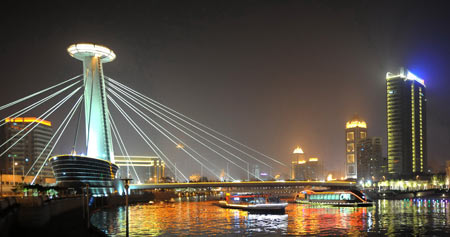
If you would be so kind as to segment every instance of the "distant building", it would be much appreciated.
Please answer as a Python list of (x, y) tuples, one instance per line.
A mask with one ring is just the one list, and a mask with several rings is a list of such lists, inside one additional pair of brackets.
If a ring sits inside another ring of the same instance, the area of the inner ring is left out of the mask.
[(369, 180), (374, 181), (378, 181), (383, 175), (381, 167), (383, 166), (382, 149), (382, 143), (380, 137), (372, 137), (370, 138), (361, 139), (358, 143), (357, 146), (358, 153), (357, 151), (357, 177), (358, 181), (363, 180), (367, 181)]
[(137, 173), (141, 182), (144, 183), (154, 183), (165, 182), (165, 167), (165, 163), (156, 156), (130, 156), (129, 159), (125, 156), (119, 156), (115, 155), (115, 164), (119, 166), (118, 177), (132, 177), (134, 183), (137, 183), (138, 181), (136, 174)]
[[(291, 179), (294, 180), (296, 176), (296, 168), (297, 164), (299, 164), (303, 162), (305, 162), (305, 156), (303, 151), (298, 145), (297, 147), (293, 152), (291, 162)], [(298, 175), (298, 172), (297, 173)]]
[(365, 139), (367, 136), (367, 126), (366, 122), (361, 119), (356, 115), (355, 115), (352, 120), (346, 123), (346, 128), (345, 132), (346, 134), (345, 138), (346, 144), (346, 179), (357, 179), (357, 163), (358, 151), (356, 148), (356, 146), (361, 139)]
[[(54, 175), (48, 162), (44, 164), (44, 162), (53, 146), (53, 142), (44, 150), (45, 147), (48, 143), (53, 135), (52, 125), (50, 121), (43, 120), (35, 117), (18, 117), (14, 118), (6, 118), (5, 124), (0, 130), (0, 141), (2, 144), (6, 142), (6, 144), (0, 148), (2, 154), (7, 148), (16, 143), (13, 147), (6, 152), (0, 159), (0, 171), (4, 174), (10, 174), (14, 180), (10, 183), (14, 184), (21, 183), (23, 178), (26, 183), (25, 176), (30, 169), (28, 176), (36, 176), (41, 166), (42, 168), (38, 177), (35, 181), (37, 183), (43, 183), (48, 182), (45, 180), (53, 180)], [(35, 128), (26, 135), (25, 134), (33, 127)], [(36, 160), (42, 152), (41, 156), (36, 162)], [(24, 134), (25, 136), (20, 140), (19, 140)], [(29, 124), (30, 126), (26, 128)]]
[(319, 160), (318, 158), (312, 157), (314, 158), (309, 158), (307, 162), (305, 163), (307, 172), (306, 173), (306, 180), (316, 180), (314, 181), (321, 180), (322, 178), (322, 164)]
[(301, 160), (296, 164), (294, 166), (294, 180), (311, 180), (315, 181), (323, 179), (322, 178), (322, 166), (318, 158), (310, 158), (307, 160)]
[(260, 176), (261, 172), (259, 166), (260, 165), (255, 164), (257, 165), (253, 165), (253, 175), (256, 180), (260, 179)]
[(306, 159), (302, 149), (298, 146), (293, 153), (293, 159), (291, 163), (291, 180), (320, 180), (322, 177), (322, 164), (320, 163), (318, 158), (312, 158)]
[(426, 98), (424, 81), (407, 70), (401, 69), (399, 74), (393, 74), (388, 72), (386, 76), (387, 94), (387, 121), (388, 143), (388, 174), (393, 178), (411, 178), (426, 172), (427, 166), (426, 133)]

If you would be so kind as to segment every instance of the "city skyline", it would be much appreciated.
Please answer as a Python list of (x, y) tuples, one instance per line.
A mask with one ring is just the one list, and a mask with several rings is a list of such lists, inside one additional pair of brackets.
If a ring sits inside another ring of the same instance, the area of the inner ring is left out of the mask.
[[(117, 60), (105, 66), (108, 75), (260, 151), (289, 165), (291, 151), (298, 145), (324, 161), (328, 169), (344, 169), (345, 147), (342, 137), (344, 124), (356, 112), (367, 122), (369, 136), (379, 136), (386, 142), (385, 73), (405, 66), (426, 81), (429, 101), (427, 110), (429, 127), (429, 166), (435, 169), (442, 167), (447, 157), (444, 149), (450, 142), (448, 130), (449, 111), (444, 109), (449, 97), (446, 89), (450, 83), (444, 79), (449, 69), (445, 67), (447, 47), (444, 43), (450, 36), (448, 32), (440, 28), (447, 17), (437, 4), (418, 12), (416, 5), (360, 4), (356, 7), (362, 13), (355, 13), (341, 6), (289, 2), (272, 4), (266, 2), (254, 4), (203, 5), (209, 12), (204, 12), (195, 4), (173, 6), (159, 2), (152, 5), (148, 18), (138, 6), (129, 6), (120, 17), (112, 17), (107, 20), (96, 19), (91, 10), (81, 13), (95, 21), (87, 21), (82, 17), (69, 18), (71, 12), (63, 14), (52, 13), (39, 18), (41, 22), (35, 25), (30, 19), (37, 14), (26, 8), (23, 14), (13, 7), (7, 17), (17, 13), (17, 21), (2, 19), (8, 38), (2, 38), (0, 62), (4, 65), (5, 88), (10, 88), (0, 95), (3, 102), (7, 102), (80, 73), (79, 64), (64, 52), (70, 44), (78, 42), (95, 42), (112, 48), (118, 55)], [(385, 13), (384, 24), (397, 19), (396, 24), (381, 28), (374, 18), (381, 12)], [(418, 16), (412, 23), (402, 19), (395, 12), (411, 17)], [(73, 141), (67, 141), (67, 145), (59, 148), (59, 152), (71, 149)], [(265, 35), (265, 27), (271, 30), (278, 29), (276, 35)], [(113, 13), (124, 10), (113, 7), (107, 9)], [(307, 16), (312, 18), (310, 24), (300, 20)], [(25, 32), (35, 32), (25, 42)], [(137, 154), (148, 154), (147, 150), (139, 148)], [(315, 41), (319, 44), (309, 49), (308, 45)], [(135, 135), (131, 132), (125, 135), (132, 140)], [(383, 142), (383, 155), (387, 155), (385, 142)], [(13, 68), (20, 62), (21, 71)], [(50, 7), (43, 4), (36, 9)], [(438, 51), (430, 45), (443, 48)], [(56, 4), (55, 9), (64, 7)], [(407, 26), (419, 25), (413, 29)], [(286, 174), (289, 168), (283, 168)]]

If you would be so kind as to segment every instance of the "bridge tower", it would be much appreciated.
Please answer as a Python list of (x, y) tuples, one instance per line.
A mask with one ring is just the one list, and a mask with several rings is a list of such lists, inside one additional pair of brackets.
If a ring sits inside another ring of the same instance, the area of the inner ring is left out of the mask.
[(102, 64), (113, 61), (116, 56), (113, 51), (103, 46), (86, 43), (80, 43), (69, 46), (67, 50), (71, 56), (83, 62), (84, 84), (84, 98), (85, 114), (86, 138), (87, 156), (89, 157), (102, 159), (114, 163), (114, 156), (111, 136), (109, 116), (105, 86), (105, 82), (103, 73)]

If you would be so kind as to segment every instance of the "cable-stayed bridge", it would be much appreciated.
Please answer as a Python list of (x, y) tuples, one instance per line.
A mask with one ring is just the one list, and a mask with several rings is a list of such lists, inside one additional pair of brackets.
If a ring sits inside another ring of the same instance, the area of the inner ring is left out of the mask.
[[(273, 165), (286, 166), (283, 163), (243, 143), (205, 125), (181, 113), (114, 79), (103, 74), (103, 64), (115, 60), (116, 54), (106, 47), (92, 44), (73, 44), (68, 49), (69, 54), (83, 62), (83, 74), (68, 79), (62, 82), (4, 105), (0, 107), (0, 112), (19, 107), (14, 112), (6, 115), (0, 124), (2, 126), (12, 119), (29, 114), (50, 104), (52, 105), (27, 125), (0, 145), (0, 156), (3, 160), (10, 150), (38, 126), (40, 121), (44, 120), (62, 108), (70, 108), (50, 139), (24, 173), (34, 175), (33, 184), (46, 164), (51, 163), (58, 183), (77, 184), (89, 183), (90, 185), (102, 187), (112, 185), (118, 168), (114, 163), (114, 155), (119, 154), (127, 158), (129, 162), (126, 178), (132, 178), (136, 183), (131, 187), (138, 189), (179, 186), (184, 187), (203, 185), (214, 187), (249, 185), (255, 185), (255, 182), (238, 182), (243, 179), (262, 181), (260, 177), (250, 170), (250, 166), (256, 165), (265, 170), (274, 170)], [(130, 158), (130, 144), (136, 141), (122, 136), (123, 131), (134, 131), (134, 137), (139, 139), (148, 151), (162, 160), (181, 184), (143, 184), (148, 181), (141, 178)], [(226, 182), (213, 182), (205, 184), (189, 184), (189, 170), (185, 164), (198, 167), (213, 179)], [(65, 136), (73, 137), (73, 147), (69, 154), (54, 156), (54, 149)], [(64, 134), (70, 124), (75, 128), (75, 134)], [(321, 186), (330, 186), (337, 185), (332, 183), (312, 182)], [(85, 130), (84, 139), (80, 130), (84, 125)], [(270, 185), (281, 184), (275, 182), (262, 184)], [(121, 125), (125, 121), (129, 129)], [(81, 152), (75, 148), (81, 144)], [(111, 108), (116, 112), (116, 116), (111, 112)], [(339, 185), (354, 185), (340, 183)]]

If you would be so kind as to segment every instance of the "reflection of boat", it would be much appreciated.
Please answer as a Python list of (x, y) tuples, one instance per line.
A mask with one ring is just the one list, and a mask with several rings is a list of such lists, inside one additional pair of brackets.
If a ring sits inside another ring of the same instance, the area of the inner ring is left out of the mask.
[(342, 191), (328, 191), (318, 192), (306, 190), (299, 193), (296, 197), (295, 202), (302, 204), (321, 204), (337, 206), (347, 206), (356, 207), (369, 206), (373, 206), (374, 203), (369, 199), (360, 191), (356, 190)]
[(247, 211), (254, 213), (284, 213), (287, 203), (285, 202), (281, 202), (279, 198), (272, 197), (268, 197), (268, 195), (257, 194), (245, 193), (240, 193), (234, 194), (226, 193), (226, 199), (218, 202), (217, 205), (224, 208), (230, 208), (239, 209)]

